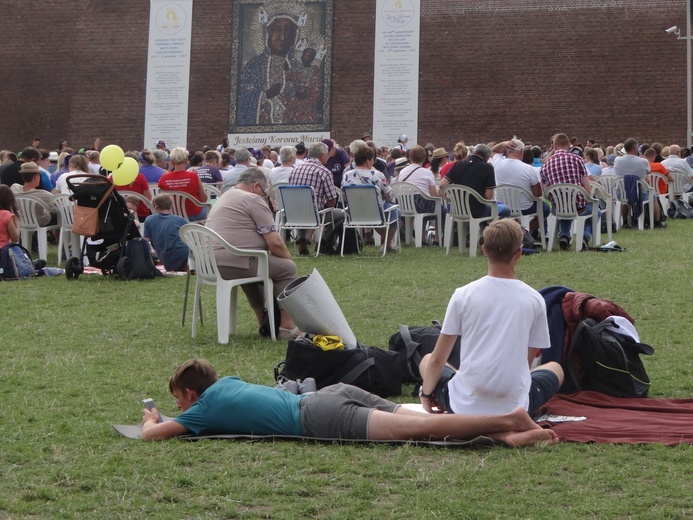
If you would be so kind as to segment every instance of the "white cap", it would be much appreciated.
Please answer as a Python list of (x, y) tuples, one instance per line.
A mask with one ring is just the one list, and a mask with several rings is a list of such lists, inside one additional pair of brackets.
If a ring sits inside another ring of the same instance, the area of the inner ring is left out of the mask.
[(639, 343), (640, 341), (639, 336), (633, 324), (624, 317), (618, 316), (611, 316), (607, 319), (613, 320), (614, 324), (607, 327), (607, 330), (628, 336), (629, 336)]

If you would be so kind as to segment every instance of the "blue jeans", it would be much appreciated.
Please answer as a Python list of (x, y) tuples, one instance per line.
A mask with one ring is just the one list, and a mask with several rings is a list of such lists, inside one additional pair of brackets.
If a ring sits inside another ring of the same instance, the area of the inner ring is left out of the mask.
[[(564, 237), (570, 239), (571, 235), (570, 229), (572, 224), (572, 220), (571, 219), (567, 220), (559, 220), (560, 229), (559, 236)], [(592, 237), (592, 222), (591, 218), (586, 220), (584, 230), (584, 240), (590, 241)], [(588, 203), (579, 214), (582, 215), (586, 213), (591, 214), (593, 207), (593, 203)], [(599, 216), (601, 216), (601, 212), (599, 209), (598, 212)], [(553, 211), (555, 215), (555, 208)]]
[[(508, 218), (510, 215), (510, 210), (507, 206), (502, 203), (498, 202), (498, 218)], [(485, 204), (484, 209), (484, 213), (482, 216), (486, 217), (491, 216), (491, 207)]]

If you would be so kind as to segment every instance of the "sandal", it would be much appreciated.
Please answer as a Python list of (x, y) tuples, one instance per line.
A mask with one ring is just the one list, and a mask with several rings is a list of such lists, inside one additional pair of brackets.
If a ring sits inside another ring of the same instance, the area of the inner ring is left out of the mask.
[(296, 326), (292, 329), (282, 327), (278, 327), (278, 338), (284, 340), (294, 340), (301, 335), (301, 331)]

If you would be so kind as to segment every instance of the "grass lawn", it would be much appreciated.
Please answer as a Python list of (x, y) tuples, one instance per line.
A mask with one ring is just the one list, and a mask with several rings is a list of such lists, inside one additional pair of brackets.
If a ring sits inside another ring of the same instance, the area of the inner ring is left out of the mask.
[[(693, 516), (693, 447), (562, 444), (545, 448), (453, 450), (407, 446), (337, 445), (282, 442), (173, 441), (149, 443), (119, 438), (110, 423), (137, 423), (141, 418), (141, 398), (153, 397), (163, 414), (176, 415), (175, 401), (167, 392), (167, 379), (179, 363), (194, 356), (209, 358), (222, 375), (237, 375), (250, 382), (272, 385), (273, 366), (284, 358), (286, 344), (257, 337), (250, 309), (240, 296), (239, 330), (227, 346), (217, 345), (213, 288), (206, 288), (203, 297), (205, 323), (194, 340), (190, 338), (190, 314), (185, 329), (180, 324), (185, 277), (126, 282), (113, 278), (85, 275), (71, 282), (63, 276), (0, 284), (3, 312), (0, 328), (3, 362), (0, 368), (0, 429), (4, 441), (0, 447), (0, 518), (375, 518), (688, 518)], [(693, 223), (670, 220), (668, 229), (642, 232), (624, 230), (613, 236), (626, 253), (551, 253), (522, 258), (517, 275), (534, 288), (558, 284), (616, 301), (634, 317), (642, 340), (656, 347), (655, 355), (644, 360), (652, 382), (652, 397), (693, 397), (693, 365), (690, 348), (690, 297), (693, 292), (690, 253)], [(442, 318), (453, 289), (485, 274), (485, 260), (430, 247), (406, 249), (384, 258), (295, 258), (301, 275), (317, 268), (330, 287), (356, 335), (364, 343), (385, 347), (399, 324), (418, 325)], [(407, 386), (400, 402), (414, 401)], [(48, 265), (56, 265), (53, 246)]]

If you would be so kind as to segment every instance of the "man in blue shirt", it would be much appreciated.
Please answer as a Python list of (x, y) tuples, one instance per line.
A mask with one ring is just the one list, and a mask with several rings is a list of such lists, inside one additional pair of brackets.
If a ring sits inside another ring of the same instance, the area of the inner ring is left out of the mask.
[(279, 389), (246, 383), (235, 377), (218, 378), (215, 369), (204, 359), (191, 359), (180, 365), (169, 381), (169, 388), (183, 413), (169, 421), (158, 423), (158, 411), (143, 409), (142, 438), (146, 440), (160, 440), (191, 433), (196, 435), (213, 434), (244, 434), (294, 436), (336, 439), (403, 440), (440, 438), (464, 439), (486, 434), (511, 446), (520, 446), (542, 442), (553, 443), (559, 441), (554, 431), (543, 429), (533, 422), (524, 410), (518, 409), (509, 414), (495, 416), (447, 414), (425, 414), (408, 409), (350, 385), (340, 384), (323, 388), (312, 394), (295, 395)]

